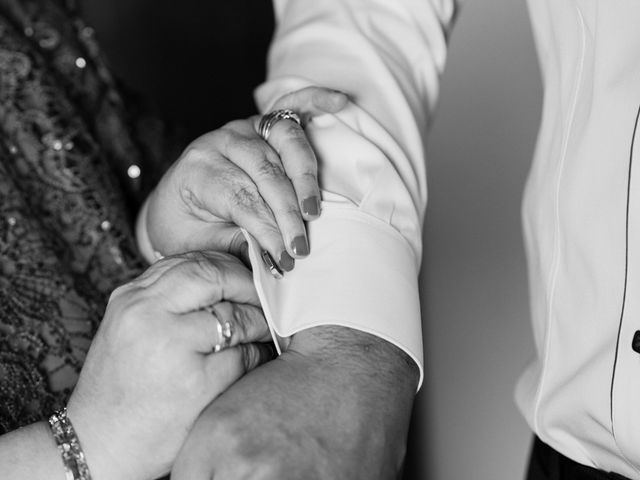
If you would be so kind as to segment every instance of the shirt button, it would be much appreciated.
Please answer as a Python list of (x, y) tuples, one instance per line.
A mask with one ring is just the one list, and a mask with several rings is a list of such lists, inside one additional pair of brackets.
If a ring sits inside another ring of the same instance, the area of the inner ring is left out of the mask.
[(636, 353), (640, 353), (640, 330), (639, 330), (635, 332), (632, 343), (632, 348)]

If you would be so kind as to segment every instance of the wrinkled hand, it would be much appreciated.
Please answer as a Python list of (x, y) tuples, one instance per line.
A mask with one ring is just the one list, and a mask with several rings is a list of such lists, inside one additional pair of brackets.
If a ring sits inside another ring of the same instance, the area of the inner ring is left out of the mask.
[[(76, 387), (68, 404), (68, 413), (82, 443), (94, 479), (154, 479), (168, 472), (195, 419), (205, 406), (248, 370), (271, 357), (269, 349), (246, 343), (269, 339), (268, 331), (249, 272), (236, 258), (221, 253), (200, 253), (167, 258), (156, 263), (137, 279), (119, 288), (112, 294), (102, 323), (93, 341)], [(234, 323), (233, 347), (218, 353), (211, 352), (220, 339), (214, 316), (201, 308), (213, 305), (220, 320)]]
[(172, 472), (172, 480), (250, 479), (271, 480), (361, 479), (368, 480), (397, 478), (404, 457), (409, 418), (417, 381), (416, 366), (403, 352), (377, 337), (340, 327), (320, 327), (296, 334), (288, 351), (275, 360), (260, 367), (241, 379), (209, 406), (198, 419), (177, 459)]
[[(149, 240), (154, 249), (163, 255), (201, 249), (224, 250), (241, 256), (246, 245), (239, 227), (243, 227), (256, 238), (263, 248), (267, 250), (285, 272), (294, 268), (295, 259), (310, 254), (304, 221), (316, 219), (320, 213), (320, 191), (318, 186), (316, 158), (302, 128), (290, 120), (281, 120), (272, 127), (268, 143), (257, 134), (259, 116), (246, 120), (234, 121), (195, 140), (169, 170), (149, 198), (146, 223)], [(288, 95), (279, 100), (274, 109), (294, 107), (305, 121), (315, 115), (338, 112), (347, 103), (347, 97), (341, 93), (316, 87), (310, 87)]]

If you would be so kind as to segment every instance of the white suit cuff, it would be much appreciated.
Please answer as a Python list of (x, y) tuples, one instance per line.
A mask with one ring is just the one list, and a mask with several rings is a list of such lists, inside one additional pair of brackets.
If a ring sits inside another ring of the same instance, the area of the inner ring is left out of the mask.
[(338, 325), (366, 332), (386, 340), (406, 352), (417, 364), (420, 370), (420, 386), (423, 378), (423, 356), (416, 260), (414, 252), (405, 238), (390, 225), (349, 205), (331, 204), (324, 202), (321, 218), (307, 225), (312, 255), (296, 262), (294, 271), (286, 274), (283, 279), (275, 279), (263, 264), (257, 242), (248, 234), (250, 256), (254, 274), (254, 280), (265, 314), (279, 351), (288, 344), (287, 338), (302, 330), (324, 325)]

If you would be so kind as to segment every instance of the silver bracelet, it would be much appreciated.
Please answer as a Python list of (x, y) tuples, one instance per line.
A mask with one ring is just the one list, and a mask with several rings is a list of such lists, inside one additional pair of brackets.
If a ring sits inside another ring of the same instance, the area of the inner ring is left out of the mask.
[(51, 416), (48, 421), (53, 435), (61, 455), (65, 470), (67, 480), (91, 480), (91, 475), (83, 452), (79, 440), (71, 423), (67, 416), (67, 411), (65, 407)]

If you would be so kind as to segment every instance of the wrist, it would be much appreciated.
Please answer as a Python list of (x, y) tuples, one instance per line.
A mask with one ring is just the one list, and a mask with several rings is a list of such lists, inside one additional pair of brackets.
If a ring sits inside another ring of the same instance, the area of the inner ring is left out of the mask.
[(132, 474), (135, 470), (132, 465), (125, 469), (126, 438), (118, 438), (116, 431), (117, 419), (101, 418), (101, 413), (96, 416), (89, 415), (76, 405), (72, 397), (68, 410), (68, 416), (74, 427), (76, 435), (84, 453), (85, 459), (91, 473), (92, 480), (132, 480), (142, 478)]
[(412, 388), (412, 396), (419, 381), (419, 370), (415, 362), (401, 349), (381, 338), (364, 332), (346, 327), (330, 325), (303, 330), (292, 337), (288, 350), (319, 361), (325, 360), (332, 361), (339, 359), (341, 364), (348, 365), (350, 369), (361, 372), (373, 370), (383, 383), (402, 384)]
[[(384, 457), (385, 468), (389, 469), (390, 475), (399, 470), (404, 459), (411, 411), (419, 378), (418, 366), (403, 350), (380, 338), (360, 331), (338, 326), (326, 326), (302, 331), (295, 335), (285, 355), (291, 351), (304, 358), (309, 370), (307, 375), (323, 383), (326, 391), (339, 402), (339, 411), (349, 412), (342, 422), (351, 422), (353, 437), (370, 436), (360, 444), (365, 447), (361, 454), (373, 451)], [(374, 434), (370, 428), (371, 419), (376, 419), (377, 428)], [(324, 404), (330, 404), (330, 399), (325, 399)], [(379, 447), (371, 447), (370, 443)]]

